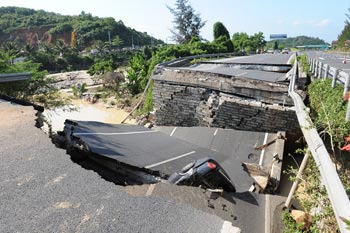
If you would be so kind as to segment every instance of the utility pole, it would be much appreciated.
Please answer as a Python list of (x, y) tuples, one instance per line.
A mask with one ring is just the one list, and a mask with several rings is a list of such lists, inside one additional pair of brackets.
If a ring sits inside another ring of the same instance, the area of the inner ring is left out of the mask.
[(112, 46), (111, 41), (111, 35), (109, 34), (111, 34), (109, 30), (108, 33), (108, 37), (110, 48)]
[(134, 49), (134, 43), (133, 34), (132, 37), (132, 49)]

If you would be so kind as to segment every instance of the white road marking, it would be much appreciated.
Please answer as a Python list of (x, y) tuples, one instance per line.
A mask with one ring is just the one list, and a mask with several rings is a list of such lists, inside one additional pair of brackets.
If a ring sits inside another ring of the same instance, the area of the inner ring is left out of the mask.
[(325, 60), (325, 58), (321, 57), (318, 58), (321, 60)]
[[(265, 147), (261, 152), (260, 160), (259, 161), (259, 165), (261, 166), (262, 165), (265, 152)], [(265, 145), (267, 143), (268, 133), (265, 133), (265, 135), (263, 145)]]
[(271, 232), (270, 221), (270, 195), (267, 194), (265, 197), (265, 233), (269, 233)]
[(175, 132), (177, 128), (176, 126), (172, 131), (170, 135), (170, 136), (174, 136), (173, 135)]
[(159, 165), (160, 165), (176, 160), (187, 156), (192, 154), (196, 153), (196, 151), (192, 151), (190, 152), (189, 152), (185, 154), (180, 155), (166, 160), (153, 164), (146, 166), (144, 167), (147, 169), (158, 166)]
[(217, 128), (214, 133), (214, 136), (216, 136), (219, 129), (220, 128)]
[(221, 229), (221, 233), (241, 233), (241, 229), (233, 226), (232, 223), (233, 222), (225, 221), (224, 221)]
[(237, 77), (240, 76), (247, 74), (247, 72), (242, 72), (244, 73), (241, 73), (233, 76)]
[(139, 134), (154, 133), (157, 131), (134, 131), (136, 132), (131, 132), (115, 133), (73, 133), (73, 136), (86, 135), (126, 135)]

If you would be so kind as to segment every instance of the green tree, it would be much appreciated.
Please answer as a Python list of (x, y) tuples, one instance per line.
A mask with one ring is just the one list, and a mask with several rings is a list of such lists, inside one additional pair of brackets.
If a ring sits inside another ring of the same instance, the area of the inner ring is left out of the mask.
[(179, 44), (188, 43), (191, 39), (191, 38), (195, 36), (200, 37), (200, 29), (206, 24), (202, 20), (199, 13), (198, 15), (187, 0), (177, 0), (175, 4), (175, 8), (170, 8), (172, 7), (167, 6), (170, 11), (174, 16), (174, 27), (171, 31), (173, 35), (173, 39)]
[(218, 52), (226, 53), (227, 52), (233, 52), (234, 50), (234, 46), (232, 42), (229, 37), (223, 36), (221, 36), (217, 38), (212, 42), (215, 45), (221, 46), (223, 48), (218, 50), (221, 50), (219, 51)]
[(123, 44), (123, 40), (119, 37), (121, 36), (118, 36), (118, 35), (114, 37), (112, 41), (112, 46), (116, 48), (118, 48)]
[(274, 45), (273, 49), (276, 50), (279, 48), (278, 45), (278, 41), (274, 41)]
[(266, 42), (262, 32), (257, 32), (259, 33), (255, 33), (252, 37), (251, 35), (250, 39), (253, 52), (255, 50), (262, 50), (266, 44)]
[(22, 81), (6, 83), (2, 83), (0, 86), (0, 94), (2, 94), (26, 100), (32, 102), (42, 104), (46, 108), (53, 108), (65, 105), (67, 103), (59, 94), (57, 89), (53, 85), (54, 80), (44, 76), (48, 73), (45, 71), (39, 71), (40, 64), (33, 63), (29, 61), (13, 64), (9, 64), (10, 55), (5, 52), (0, 50), (0, 73), (20, 73), (27, 72), (31, 74), (30, 79)]
[(18, 56), (20, 52), (20, 50), (16, 41), (12, 41), (5, 43), (3, 46), (4, 51), (13, 59), (17, 57), (15, 56)]
[(229, 40), (230, 36), (229, 33), (225, 26), (220, 22), (216, 22), (213, 27), (213, 30), (214, 40), (217, 39), (222, 36), (227, 37)]
[(94, 47), (100, 55), (101, 54), (105, 52), (105, 50), (107, 50), (109, 46), (108, 42), (104, 42), (100, 40), (97, 40), (94, 45)]
[(233, 44), (236, 51), (242, 51), (246, 49), (246, 48), (249, 44), (249, 38), (248, 34), (243, 32), (241, 33), (237, 33), (239, 32), (235, 33), (234, 32), (232, 39)]
[(132, 94), (134, 95), (139, 93), (143, 91), (145, 88), (148, 81), (148, 64), (144, 57), (140, 54), (133, 56), (129, 63), (129, 69), (127, 72), (127, 77), (126, 77), (128, 80), (127, 87)]
[(53, 48), (60, 57), (63, 57), (66, 52), (68, 52), (69, 48), (62, 39), (59, 39), (55, 41)]
[(102, 58), (97, 59), (97, 61), (89, 68), (88, 73), (92, 76), (96, 74), (97, 75), (101, 75), (106, 73), (107, 72), (112, 71), (117, 67), (114, 67), (112, 58), (111, 57), (109, 58), (102, 57)]
[(345, 14), (347, 18), (345, 21), (345, 25), (340, 35), (338, 35), (338, 43), (337, 47), (340, 48), (350, 47), (350, 42), (349, 44), (350, 36), (350, 21), (349, 23), (350, 17), (350, 8), (348, 8), (348, 13)]

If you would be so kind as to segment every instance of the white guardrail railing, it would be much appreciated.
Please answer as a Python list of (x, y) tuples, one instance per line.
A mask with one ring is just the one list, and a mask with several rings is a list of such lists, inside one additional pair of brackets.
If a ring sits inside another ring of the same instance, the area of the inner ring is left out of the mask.
[[(350, 218), (350, 202), (344, 188), (338, 175), (334, 164), (330, 158), (327, 150), (317, 131), (314, 127), (310, 117), (301, 97), (294, 90), (295, 84), (298, 74), (297, 70), (298, 68), (298, 63), (294, 62), (293, 70), (294, 68), (293, 76), (290, 82), (289, 94), (294, 101), (295, 109), (301, 129), (310, 151), (320, 171), (322, 181), (327, 191), (338, 225), (341, 232), (348, 232), (346, 224), (339, 218), (342, 217), (348, 219)], [(334, 79), (339, 81), (345, 84), (349, 82), (349, 77), (346, 73), (343, 77), (341, 73), (333, 69)], [(311, 69), (315, 70), (319, 67), (318, 74), (322, 74), (324, 66), (315, 66), (311, 62)], [(332, 72), (328, 65), (328, 70), (325, 66), (326, 71), (323, 77)]]
[[(345, 95), (349, 92), (350, 80), (350, 75), (340, 69), (335, 68), (316, 59), (309, 58), (309, 62), (310, 66), (310, 70), (309, 71), (313, 74), (315, 78), (322, 78), (320, 79), (332, 78), (332, 87), (334, 88), (336, 84), (336, 83), (340, 83), (344, 85), (343, 96), (347, 96)], [(345, 119), (347, 123), (350, 119), (350, 104), (348, 104), (347, 110), (345, 118)]]

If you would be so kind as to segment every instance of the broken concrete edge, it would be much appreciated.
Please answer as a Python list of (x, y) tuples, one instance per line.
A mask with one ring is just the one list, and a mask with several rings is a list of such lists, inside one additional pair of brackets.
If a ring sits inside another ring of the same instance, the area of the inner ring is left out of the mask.
[[(196, 79), (204, 78), (206, 82), (211, 77), (214, 81), (218, 78), (222, 78), (225, 80), (240, 80), (245, 83), (247, 83), (246, 78), (242, 76), (241, 77), (237, 77), (233, 75), (215, 73), (207, 72), (208, 71), (194, 70), (184, 69), (180, 67), (159, 67), (158, 72), (153, 74), (151, 79), (162, 81), (160, 80), (168, 81), (166, 80), (172, 81), (170, 80), (175, 81), (179, 80), (179, 77), (175, 77), (175, 79), (171, 79), (174, 75), (165, 76), (163, 75), (167, 73), (165, 72), (170, 72), (174, 74), (180, 74), (178, 73), (189, 74), (195, 74)], [(269, 86), (270, 88), (273, 87), (277, 89), (278, 88), (283, 88), (276, 91), (285, 91), (285, 88), (288, 87), (289, 83), (285, 84), (279, 82), (273, 83), (272, 83), (268, 81), (252, 79), (253, 80), (250, 80), (256, 84), (265, 84)], [(204, 77), (199, 77), (197, 76), (201, 75)]]
[(146, 184), (157, 183), (167, 179), (169, 175), (163, 174), (158, 171), (147, 169), (143, 167), (142, 168), (121, 162), (117, 160), (111, 158), (107, 156), (94, 153), (89, 147), (80, 137), (73, 135), (74, 128), (79, 124), (71, 120), (67, 119), (64, 126), (64, 130), (56, 133), (58, 134), (51, 135), (52, 142), (58, 147), (66, 150), (71, 157), (73, 161), (79, 164), (87, 159), (91, 160), (110, 171), (114, 172), (122, 177), (127, 177), (134, 184)]
[(272, 72), (284, 73), (290, 70), (293, 67), (289, 64), (278, 64), (258, 63), (235, 63), (221, 62), (217, 62), (203, 61), (198, 63), (199, 64), (207, 64), (219, 66), (228, 67), (237, 69), (256, 70)]
[(160, 63), (156, 66), (162, 67), (173, 66), (178, 65), (182, 63), (189, 63), (190, 60), (198, 59), (203, 58), (214, 58), (225, 57), (242, 56), (242, 53), (219, 53), (217, 54), (208, 54), (196, 55), (192, 56), (182, 57), (169, 61), (161, 63)]
[(281, 136), (280, 138), (279, 136), (275, 143), (274, 157), (273, 160), (270, 173), (270, 179), (272, 183), (273, 181), (274, 190), (275, 192), (278, 187), (280, 182), (282, 170), (282, 165), (284, 149), (286, 134), (286, 132), (281, 131), (277, 132), (278, 135), (282, 135)]
[(80, 138), (75, 136), (71, 136), (71, 140), (66, 146), (67, 154), (71, 155), (72, 159), (78, 162), (82, 161), (86, 159), (90, 159), (109, 170), (114, 172), (125, 177), (127, 177), (131, 180), (136, 183), (143, 184), (149, 184), (161, 182), (163, 180), (167, 179), (168, 176), (157, 171), (152, 170), (142, 167), (142, 168), (121, 162), (103, 155), (97, 154), (92, 152), (86, 143)]
[(232, 225), (232, 223), (228, 221), (224, 221), (221, 229), (221, 233), (241, 233), (241, 229)]
[(30, 102), (22, 99), (18, 99), (14, 97), (11, 97), (6, 95), (0, 94), (0, 99), (3, 99), (7, 101), (15, 103), (20, 105), (27, 106), (32, 106), (35, 110), (40, 112), (44, 112), (44, 107)]

